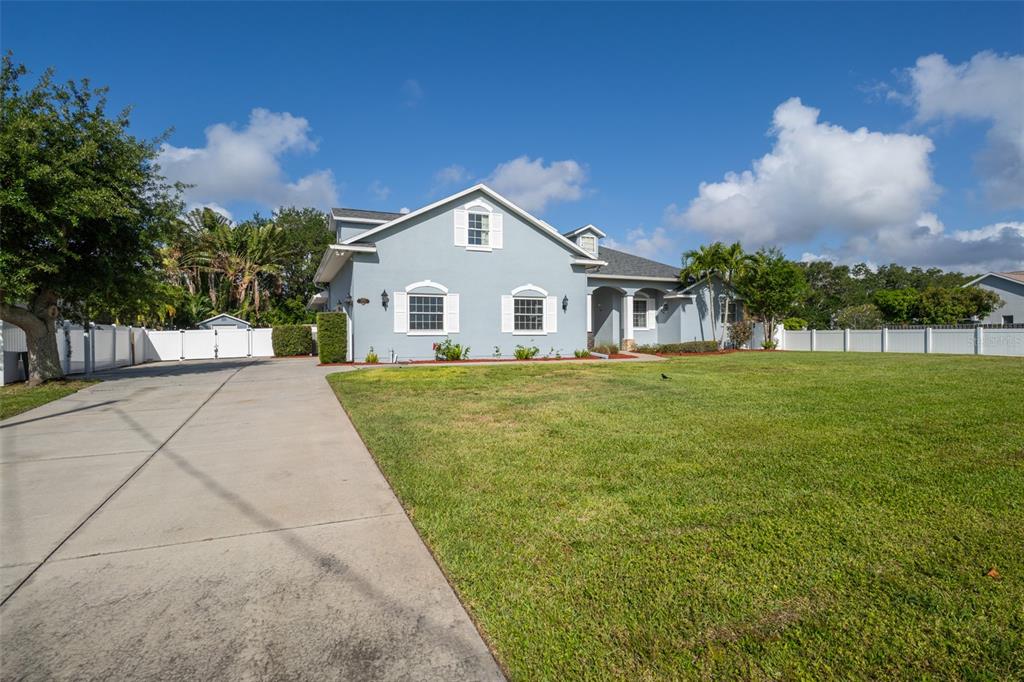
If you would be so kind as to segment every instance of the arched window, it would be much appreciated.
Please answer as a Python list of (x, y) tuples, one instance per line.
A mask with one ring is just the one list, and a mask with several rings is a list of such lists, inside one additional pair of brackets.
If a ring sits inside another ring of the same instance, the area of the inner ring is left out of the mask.
[(454, 210), (454, 245), (464, 247), (468, 250), (485, 251), (503, 248), (503, 216), (490, 204), (480, 199), (476, 199)]
[(520, 335), (544, 335), (557, 332), (557, 299), (541, 287), (531, 284), (526, 284), (512, 290), (510, 294), (502, 296), (501, 303), (502, 332)]
[(437, 336), (459, 332), (459, 294), (450, 293), (446, 286), (430, 280), (424, 280), (409, 284), (404, 291), (394, 293), (394, 332), (408, 335)]

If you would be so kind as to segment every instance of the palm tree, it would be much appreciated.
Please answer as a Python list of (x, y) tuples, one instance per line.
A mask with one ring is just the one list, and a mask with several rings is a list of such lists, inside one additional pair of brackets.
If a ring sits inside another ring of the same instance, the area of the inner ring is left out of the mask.
[(289, 249), (283, 229), (271, 222), (247, 222), (235, 229), (237, 239), (235, 252), (238, 278), (233, 280), (235, 288), (235, 300), (240, 304), (247, 299), (251, 288), (255, 316), (259, 315), (261, 302), (265, 295), (260, 289), (261, 280), (268, 285), (279, 285), (283, 262), (287, 259)]
[(690, 250), (684, 253), (680, 278), (684, 283), (690, 278), (704, 281), (707, 289), (709, 316), (711, 320), (712, 337), (717, 339), (716, 318), (714, 304), (712, 280), (714, 276), (721, 274), (725, 260), (724, 255), (725, 247), (720, 241), (709, 245), (701, 245), (697, 250)]
[[(720, 253), (719, 273), (725, 285), (724, 309), (722, 315), (726, 324), (728, 320), (728, 311), (731, 305), (734, 305), (734, 286), (736, 279), (740, 278), (746, 270), (754, 261), (754, 257), (744, 252), (739, 241), (727, 246), (722, 246)], [(720, 343), (724, 344), (724, 339), (726, 331), (725, 324), (723, 325)]]

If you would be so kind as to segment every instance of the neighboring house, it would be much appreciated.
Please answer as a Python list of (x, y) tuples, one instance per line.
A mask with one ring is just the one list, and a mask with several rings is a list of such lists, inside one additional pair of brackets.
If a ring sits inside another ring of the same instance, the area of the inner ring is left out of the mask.
[(197, 323), (197, 327), (201, 329), (249, 329), (251, 326), (247, 321), (226, 313), (221, 313)]
[[(372, 347), (384, 362), (434, 358), (433, 345), (447, 338), (471, 349), (471, 357), (512, 356), (516, 345), (537, 346), (543, 355), (553, 352), (568, 355), (595, 342), (628, 346), (712, 338), (708, 316), (709, 298), (704, 285), (683, 286), (677, 268), (598, 245), (605, 232), (590, 224), (563, 234), (481, 183), (407, 214), (333, 208), (329, 220), (338, 240), (325, 251), (314, 279), (327, 288), (310, 300), (311, 307), (348, 313), (350, 358), (361, 360)], [(709, 301), (720, 316), (719, 284)]]
[(980, 322), (988, 324), (1019, 324), (1024, 323), (1024, 271), (1013, 271), (1011, 272), (990, 272), (969, 282), (963, 286), (976, 286), (993, 291), (999, 295), (1005, 303)]

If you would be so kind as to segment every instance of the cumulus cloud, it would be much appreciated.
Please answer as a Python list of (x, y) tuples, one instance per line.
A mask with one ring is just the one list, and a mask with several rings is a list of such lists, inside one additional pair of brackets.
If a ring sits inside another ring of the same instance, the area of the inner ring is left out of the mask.
[(546, 166), (542, 158), (531, 160), (525, 155), (498, 165), (484, 182), (526, 210), (532, 212), (543, 212), (549, 203), (560, 201), (573, 201), (582, 198), (586, 179), (586, 169), (574, 160), (555, 161)]
[(949, 231), (935, 214), (926, 212), (910, 225), (884, 227), (868, 236), (852, 236), (840, 248), (817, 254), (805, 253), (802, 260), (828, 260), (849, 264), (864, 262), (871, 264), (896, 262), (907, 265), (932, 266), (969, 273), (991, 271), (1010, 271), (1024, 268), (1024, 222), (1005, 221), (978, 228)]
[(469, 183), (470, 173), (462, 166), (457, 164), (453, 164), (438, 170), (434, 175), (434, 185), (430, 193), (435, 194), (442, 190)]
[(407, 79), (401, 85), (400, 90), (404, 106), (411, 108), (417, 106), (424, 96), (424, 90), (418, 81), (414, 79)]
[(624, 251), (655, 260), (667, 262), (677, 261), (679, 257), (679, 251), (676, 241), (664, 227), (658, 227), (651, 231), (639, 227), (627, 231), (625, 240), (621, 242), (611, 237), (604, 239), (604, 244), (611, 248)]
[(934, 54), (922, 57), (907, 72), (912, 83), (910, 95), (894, 94), (914, 106), (918, 124), (934, 121), (951, 122), (959, 119), (989, 122), (990, 126), (985, 147), (976, 159), (976, 167), (989, 200), (997, 207), (1024, 207), (1024, 55), (1002, 57), (990, 52), (980, 52), (964, 64), (952, 65), (942, 55)]
[(669, 224), (700, 230), (720, 239), (740, 239), (747, 245), (808, 240), (825, 228), (854, 233), (890, 224), (911, 224), (937, 192), (930, 170), (929, 155), (935, 147), (927, 136), (873, 132), (863, 128), (852, 131), (818, 120), (820, 111), (792, 97), (775, 110), (771, 132), (777, 138), (771, 152), (753, 162), (751, 170), (727, 173), (722, 182), (700, 183), (698, 194), (685, 209), (670, 205), (666, 218)]
[(169, 180), (194, 185), (183, 193), (187, 205), (216, 205), (219, 209), (234, 202), (250, 202), (273, 208), (284, 205), (310, 206), (323, 208), (337, 203), (338, 190), (331, 170), (320, 170), (294, 180), (288, 180), (279, 159), (287, 153), (315, 152), (318, 146), (310, 136), (311, 129), (308, 120), (288, 113), (277, 113), (258, 108), (252, 110), (247, 126), (240, 129), (225, 123), (214, 124), (205, 130), (206, 145), (198, 148), (163, 145), (157, 159), (163, 173)]

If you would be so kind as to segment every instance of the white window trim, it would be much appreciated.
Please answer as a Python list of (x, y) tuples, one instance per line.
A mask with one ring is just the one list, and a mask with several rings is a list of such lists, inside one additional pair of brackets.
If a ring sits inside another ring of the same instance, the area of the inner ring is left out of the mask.
[[(450, 293), (448, 288), (442, 284), (429, 280), (422, 280), (408, 285), (404, 288), (405, 298), (404, 312), (405, 322), (405, 331), (396, 331), (395, 333), (411, 336), (427, 336), (446, 337), (452, 334), (459, 333), (459, 327), (460, 323), (458, 318), (459, 310), (458, 295)], [(417, 295), (435, 296), (439, 295), (442, 299), (442, 330), (412, 330), (411, 325), (411, 306), (408, 301), (408, 297)], [(437, 290), (438, 294), (413, 291), (421, 288), (431, 288)], [(452, 310), (454, 310), (454, 328), (452, 328)], [(454, 299), (454, 308), (450, 308), (450, 304)]]
[[(512, 326), (508, 331), (503, 330), (503, 333), (509, 333), (515, 336), (545, 336), (557, 332), (557, 302), (554, 297), (550, 295), (548, 291), (532, 283), (528, 283), (512, 289), (509, 295), (506, 295), (511, 306)], [(515, 330), (514, 325), (514, 310), (515, 298), (526, 292), (539, 294), (535, 298), (543, 301), (543, 327), (539, 330)], [(553, 315), (556, 319), (554, 328), (549, 328), (549, 318)]]
[[(503, 214), (499, 213), (494, 206), (478, 198), (454, 209), (455, 232), (454, 243), (456, 247), (465, 249), (466, 251), (489, 252), (503, 248), (504, 242)], [(487, 233), (488, 245), (473, 245), (468, 243), (469, 223), (469, 216), (474, 214), (488, 216), (488, 229)]]
[(650, 312), (653, 309), (654, 299), (646, 295), (640, 294), (636, 294), (634, 297), (634, 304), (630, 312), (631, 316), (635, 316), (635, 303), (638, 301), (643, 301), (646, 303), (645, 316), (645, 322), (644, 326), (636, 326), (634, 323), (633, 330), (636, 331), (653, 331), (657, 327), (648, 325), (651, 318)]
[(449, 293), (449, 289), (443, 285), (429, 280), (422, 280), (424, 281), (415, 282), (406, 286), (404, 290), (408, 293), (411, 292), (415, 289), (425, 287), (437, 289), (446, 294)]

